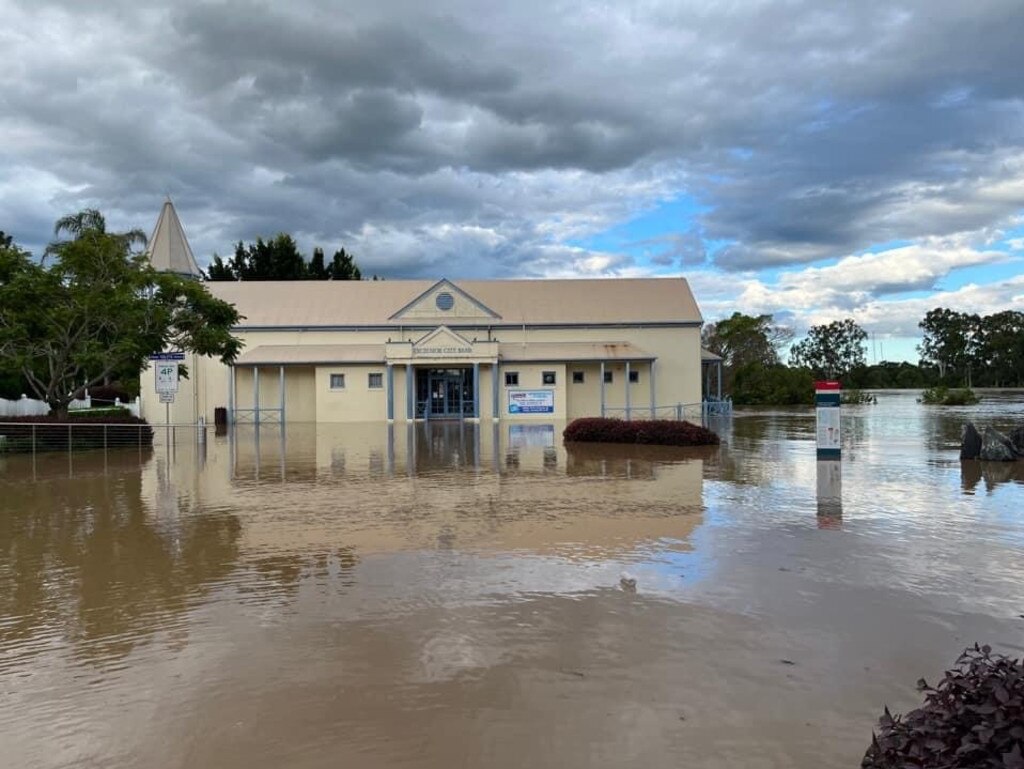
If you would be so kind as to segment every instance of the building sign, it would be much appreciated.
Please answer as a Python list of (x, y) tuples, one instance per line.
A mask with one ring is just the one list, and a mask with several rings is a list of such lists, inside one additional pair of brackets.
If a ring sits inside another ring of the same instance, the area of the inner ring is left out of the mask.
[(178, 389), (178, 364), (175, 360), (170, 362), (159, 362), (155, 364), (155, 388), (157, 393), (176, 393)]
[(841, 455), (841, 421), (840, 417), (841, 407), (841, 384), (837, 381), (817, 381), (815, 385), (815, 399), (817, 423), (817, 455), (819, 459), (839, 459)]
[(428, 358), (470, 356), (474, 353), (472, 345), (446, 345), (444, 346), (435, 346), (413, 347), (413, 357), (424, 357)]
[(508, 413), (513, 414), (554, 414), (554, 390), (548, 389), (540, 390), (508, 390)]

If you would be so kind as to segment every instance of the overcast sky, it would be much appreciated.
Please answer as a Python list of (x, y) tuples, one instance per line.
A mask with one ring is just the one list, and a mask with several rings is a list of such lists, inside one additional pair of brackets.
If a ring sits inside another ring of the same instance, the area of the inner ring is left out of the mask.
[(850, 315), (887, 342), (886, 356), (911, 355), (919, 317), (936, 304), (982, 312), (1024, 307), (1024, 6), (1020, 0), (629, 2), (525, 0), (487, 4), (454, 0), (292, 0), (288, 3), (0, 0), (0, 226), (31, 251), (41, 251), (57, 217), (89, 206), (101, 209), (114, 227), (151, 230), (165, 194), (172, 196), (201, 265), (236, 242), (287, 230), (305, 247), (349, 248), (366, 272), (395, 278), (687, 275), (708, 320), (733, 311), (770, 312), (798, 328)]

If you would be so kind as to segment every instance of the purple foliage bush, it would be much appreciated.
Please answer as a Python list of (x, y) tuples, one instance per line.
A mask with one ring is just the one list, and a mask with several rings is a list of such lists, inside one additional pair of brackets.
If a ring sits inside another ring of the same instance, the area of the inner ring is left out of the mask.
[(703, 427), (684, 421), (656, 420), (642, 420), (626, 421), (618, 419), (600, 418), (581, 418), (570, 423), (563, 432), (563, 439), (568, 442), (587, 442), (684, 446), (695, 446), (716, 445), (720, 442), (717, 434)]
[(875, 735), (862, 763), (862, 769), (906, 769), (910, 767), (927, 767), (931, 769), (959, 769), (963, 767), (982, 769), (1024, 769), (1024, 661), (991, 654), (990, 646), (973, 646), (960, 655), (955, 665), (934, 688), (921, 679), (917, 684), (925, 694), (925, 704), (903, 717), (891, 715), (887, 707), (879, 723), (880, 732)]

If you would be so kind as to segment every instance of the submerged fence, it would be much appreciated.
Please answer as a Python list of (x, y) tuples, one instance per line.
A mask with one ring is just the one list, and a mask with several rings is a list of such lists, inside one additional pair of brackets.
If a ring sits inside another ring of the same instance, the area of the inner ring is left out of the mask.
[(703, 422), (712, 417), (727, 416), (732, 415), (732, 403), (730, 399), (704, 401), (699, 403), (659, 405), (653, 407), (640, 405), (626, 408), (618, 407), (605, 407), (603, 416), (628, 420), (659, 419), (680, 421)]
[(132, 423), (111, 423), (83, 420), (79, 422), (32, 422), (22, 421), (0, 422), (0, 453), (13, 454), (42, 452), (145, 447), (152, 446), (154, 438), (154, 428), (144, 422)]

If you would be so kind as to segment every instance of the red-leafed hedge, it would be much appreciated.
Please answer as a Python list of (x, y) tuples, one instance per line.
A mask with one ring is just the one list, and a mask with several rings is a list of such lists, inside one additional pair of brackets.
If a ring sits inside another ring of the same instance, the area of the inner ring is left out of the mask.
[(96, 414), (77, 416), (54, 416), (0, 417), (0, 435), (5, 437), (0, 443), (0, 452), (16, 453), (38, 451), (55, 451), (102, 448), (152, 446), (153, 430), (146, 421), (129, 415), (115, 414)]
[(626, 421), (618, 419), (600, 418), (581, 418), (570, 423), (563, 432), (563, 439), (568, 442), (581, 442), (683, 446), (693, 446), (716, 445), (720, 442), (717, 434), (703, 427), (684, 421), (656, 420), (642, 420)]

